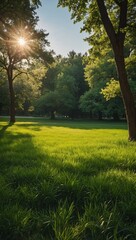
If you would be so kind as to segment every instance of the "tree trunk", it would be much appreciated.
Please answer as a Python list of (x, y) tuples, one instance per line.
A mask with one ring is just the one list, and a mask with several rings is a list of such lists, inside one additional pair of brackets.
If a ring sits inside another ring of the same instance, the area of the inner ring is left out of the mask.
[(10, 101), (10, 123), (14, 123), (15, 121), (15, 97), (13, 85), (13, 78), (12, 80), (13, 71), (12, 66), (9, 66), (8, 71), (7, 69), (8, 79), (9, 87)]
[(136, 141), (136, 109), (134, 99), (128, 82), (126, 70), (125, 66), (124, 51), (124, 45), (126, 33), (125, 29), (127, 26), (127, 18), (128, 2), (127, 0), (121, 1), (115, 1), (119, 8), (120, 12), (119, 17), (118, 32), (116, 32), (107, 11), (106, 5), (104, 0), (97, 0), (97, 2), (102, 21), (110, 41), (115, 55), (115, 59), (118, 73), (120, 86), (124, 104), (126, 115), (128, 126), (129, 136), (129, 140), (132, 141)]
[(132, 141), (136, 141), (136, 109), (134, 100), (133, 95), (130, 88), (128, 81), (127, 76), (124, 59), (123, 52), (120, 55), (118, 51), (118, 53), (115, 53), (115, 59), (118, 72), (120, 86), (123, 99), (126, 115), (128, 126), (129, 136), (129, 140)]

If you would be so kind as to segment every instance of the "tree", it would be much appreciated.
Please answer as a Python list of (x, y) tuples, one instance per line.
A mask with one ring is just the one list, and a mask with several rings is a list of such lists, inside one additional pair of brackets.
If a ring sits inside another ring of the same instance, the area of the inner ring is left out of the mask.
[[(103, 72), (100, 73), (101, 66), (98, 65), (98, 66), (94, 68), (92, 72), (95, 70), (96, 74), (97, 72), (99, 73), (94, 76), (92, 74), (91, 82), (91, 86), (90, 90), (85, 92), (80, 98), (80, 107), (83, 112), (88, 113), (90, 118), (97, 118), (101, 119), (104, 117), (109, 118), (113, 118), (114, 120), (118, 120), (121, 118), (119, 117), (124, 117), (124, 111), (122, 99), (120, 95), (120, 91), (118, 81), (112, 80), (105, 85), (106, 74), (105, 73), (103, 77)], [(99, 81), (99, 77), (100, 79), (100, 84)]]
[(59, 99), (59, 107), (58, 111), (59, 113), (73, 118), (74, 116), (75, 118), (75, 112), (77, 108), (78, 104), (76, 96), (77, 89), (76, 87), (76, 83), (75, 79), (70, 73), (64, 71), (67, 69), (63, 68), (64, 72), (61, 72), (58, 76), (58, 80), (56, 88), (58, 93)]
[(58, 92), (56, 91), (49, 91), (51, 92), (47, 92), (39, 98), (36, 102), (35, 107), (35, 111), (36, 113), (44, 115), (46, 113), (50, 113), (50, 115), (51, 119), (55, 119), (55, 111), (59, 110), (58, 109), (59, 102), (58, 98), (59, 100)]
[(90, 118), (98, 118), (100, 121), (102, 118), (102, 116), (104, 112), (104, 102), (101, 95), (100, 96), (100, 91), (99, 93), (98, 89), (93, 88), (91, 89), (90, 90), (85, 92), (80, 98), (80, 107), (83, 112), (89, 113)]
[(59, 92), (61, 103), (60, 107), (61, 113), (71, 117), (78, 117), (82, 114), (79, 108), (79, 100), (81, 95), (87, 90), (88, 90), (88, 85), (86, 81), (85, 82), (84, 71), (83, 57), (80, 53), (78, 54), (73, 51), (69, 52), (68, 57), (63, 59), (62, 60), (59, 65), (59, 72), (57, 80), (57, 84), (56, 86)]
[(51, 92), (51, 95), (53, 91), (54, 91), (58, 93), (58, 98), (56, 99), (59, 103), (57, 109), (57, 113), (71, 117), (78, 117), (81, 112), (78, 106), (80, 96), (88, 89), (88, 85), (84, 77), (84, 71), (83, 56), (80, 54), (78, 54), (73, 51), (69, 52), (68, 57), (64, 58), (60, 56), (55, 57), (55, 61), (48, 69), (45, 78), (43, 79), (42, 94), (46, 96), (46, 93)]
[[(42, 59), (46, 63), (52, 60), (51, 54), (45, 48), (48, 43), (46, 39), (48, 35), (44, 31), (35, 29), (38, 19), (36, 16), (35, 7), (31, 2), (32, 1), (14, 1), (13, 6), (11, 0), (5, 2), (5, 5), (3, 5), (3, 9), (7, 9), (7, 14), (4, 10), (1, 16), (2, 16), (0, 24), (0, 67), (6, 71), (9, 85), (10, 101), (10, 122), (15, 123), (15, 97), (13, 83), (14, 79), (23, 73), (28, 71), (26, 65), (29, 65), (29, 61), (31, 63), (33, 58), (38, 58)], [(14, 6), (18, 6), (17, 14), (15, 14)], [(35, 4), (40, 2), (38, 1), (34, 1)], [(23, 68), (24, 65), (24, 70)]]
[[(125, 109), (129, 132), (129, 141), (136, 141), (136, 110), (134, 98), (129, 84), (126, 70), (124, 50), (125, 40), (134, 32), (135, 18), (136, 13), (135, 2), (134, 0), (115, 0), (111, 1), (101, 0), (90, 1), (86, 0), (82, 1), (83, 0), (59, 0), (59, 5), (68, 6), (70, 11), (72, 9), (72, 17), (77, 21), (84, 20), (84, 25), (83, 29), (90, 33), (89, 41), (91, 39), (90, 43), (94, 46), (94, 50), (101, 48), (101, 46), (107, 46), (107, 35), (114, 53), (114, 56), (118, 73), (118, 75), (121, 91)], [(104, 28), (107, 34), (105, 37)]]
[[(111, 83), (114, 83), (113, 79), (117, 78), (117, 75), (114, 60), (113, 62), (111, 50), (107, 52), (105, 56), (99, 57), (95, 57), (95, 59), (92, 59), (92, 56), (87, 57), (86, 61), (85, 74), (86, 81), (88, 82), (90, 89), (89, 91), (85, 92), (85, 93), (80, 99), (80, 108), (81, 108), (83, 112), (87, 112), (90, 113), (90, 117), (100, 118), (105, 117), (113, 117), (116, 121), (122, 114), (122, 103), (121, 104), (122, 99), (117, 99), (117, 98), (110, 100), (109, 101), (110, 97), (115, 97), (117, 93), (118, 87), (119, 89), (118, 81), (116, 81), (117, 85), (113, 84), (111, 88)], [(101, 93), (102, 92), (107, 94), (102, 94), (105, 96), (103, 97)], [(108, 99), (107, 103), (104, 98), (106, 96), (106, 100)], [(119, 111), (119, 106), (121, 109), (121, 111)], [(116, 92), (115, 89), (115, 85), (116, 87)]]
[(27, 73), (23, 73), (17, 77), (14, 81), (15, 100), (16, 112), (20, 114), (27, 115), (33, 112), (34, 110), (34, 103), (37, 98), (41, 95), (41, 89), (42, 81), (41, 81), (47, 70), (43, 63), (42, 63), (38, 60), (34, 60), (36, 61), (33, 61), (27, 70)]

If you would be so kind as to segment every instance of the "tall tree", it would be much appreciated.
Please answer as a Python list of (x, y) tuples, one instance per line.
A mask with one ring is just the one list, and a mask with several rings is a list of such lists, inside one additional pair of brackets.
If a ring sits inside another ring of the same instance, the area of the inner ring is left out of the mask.
[[(27, 64), (31, 62), (31, 58), (39, 58), (45, 60), (46, 63), (52, 59), (51, 56), (46, 49), (48, 42), (46, 39), (47, 35), (44, 31), (36, 29), (36, 25), (38, 20), (35, 10), (36, 8), (34, 4), (29, 1), (13, 1), (8, 0), (3, 3), (3, 11), (3, 13), (1, 9), (0, 34), (0, 67), (6, 71), (9, 85), (10, 101), (10, 122), (15, 122), (15, 97), (13, 83), (14, 79), (21, 74), (22, 74), (22, 70), (20, 69), (27, 59)], [(26, 73), (27, 69), (26, 64), (24, 68)], [(34, 1), (35, 4), (39, 2), (40, 1)], [(14, 13), (17, 11), (17, 14)], [(7, 12), (5, 11), (7, 8)], [(1, 1), (0, 4), (2, 5)], [(14, 8), (17, 7), (17, 9)]]
[(35, 100), (41, 95), (41, 91), (42, 79), (45, 74), (47, 70), (44, 64), (39, 61), (39, 59), (33, 61), (33, 65), (32, 63), (27, 70), (27, 74), (25, 73), (23, 73), (17, 77), (14, 81), (15, 100), (16, 112), (17, 113), (25, 115), (31, 114), (33, 113)]
[[(77, 21), (84, 20), (84, 28), (90, 35), (89, 39), (90, 43), (94, 46), (94, 50), (100, 51), (101, 46), (107, 46), (108, 45), (106, 40), (107, 36), (114, 53), (115, 60), (118, 73), (118, 76), (122, 95), (125, 109), (129, 132), (129, 141), (136, 141), (136, 110), (134, 98), (128, 82), (128, 80), (125, 63), (125, 56), (124, 51), (125, 39), (129, 38), (130, 31), (132, 36), (132, 34), (135, 23), (135, 17), (136, 13), (135, 0), (114, 0), (110, 1), (104, 0), (96, 0), (92, 1), (84, 0), (85, 1), (79, 0), (59, 0), (59, 5), (65, 6), (69, 7), (69, 10), (72, 11), (72, 17)], [(104, 28), (107, 34), (105, 37)]]
[[(44, 99), (49, 102), (51, 99), (54, 99), (54, 96), (57, 96), (56, 103), (58, 100), (58, 105), (54, 104), (54, 109), (58, 112), (57, 113), (71, 117), (78, 117), (81, 113), (80, 109), (78, 107), (79, 99), (82, 94), (88, 89), (88, 85), (84, 77), (84, 70), (83, 57), (80, 53), (78, 54), (73, 51), (69, 52), (68, 57), (62, 58), (64, 57), (58, 56), (55, 58), (55, 62), (49, 67), (45, 77), (43, 80), (43, 88), (42, 93), (43, 95), (47, 95), (47, 97), (43, 98), (42, 99), (42, 104)], [(50, 107), (53, 107), (53, 105), (54, 101), (52, 100), (52, 106)], [(42, 106), (40, 104), (36, 106)], [(55, 94), (52, 93), (55, 92)]]

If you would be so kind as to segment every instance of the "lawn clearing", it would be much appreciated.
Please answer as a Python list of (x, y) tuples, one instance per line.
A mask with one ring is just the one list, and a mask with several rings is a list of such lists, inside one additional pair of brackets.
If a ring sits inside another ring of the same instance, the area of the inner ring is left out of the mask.
[(0, 185), (0, 240), (111, 240), (124, 240), (128, 239), (132, 240), (136, 239), (136, 177), (135, 173), (136, 169), (136, 143), (128, 142), (127, 137), (128, 134), (125, 123), (99, 122), (63, 121), (51, 121), (39, 119), (19, 119), (19, 121), (11, 126), (5, 120), (0, 122)]

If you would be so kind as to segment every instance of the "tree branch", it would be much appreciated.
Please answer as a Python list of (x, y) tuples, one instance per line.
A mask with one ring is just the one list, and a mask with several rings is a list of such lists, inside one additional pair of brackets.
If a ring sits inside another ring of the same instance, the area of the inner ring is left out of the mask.
[(28, 75), (27, 72), (19, 71), (17, 68), (17, 70), (19, 73), (15, 75), (12, 79), (12, 81), (17, 77), (21, 75), (21, 74), (25, 74)]

